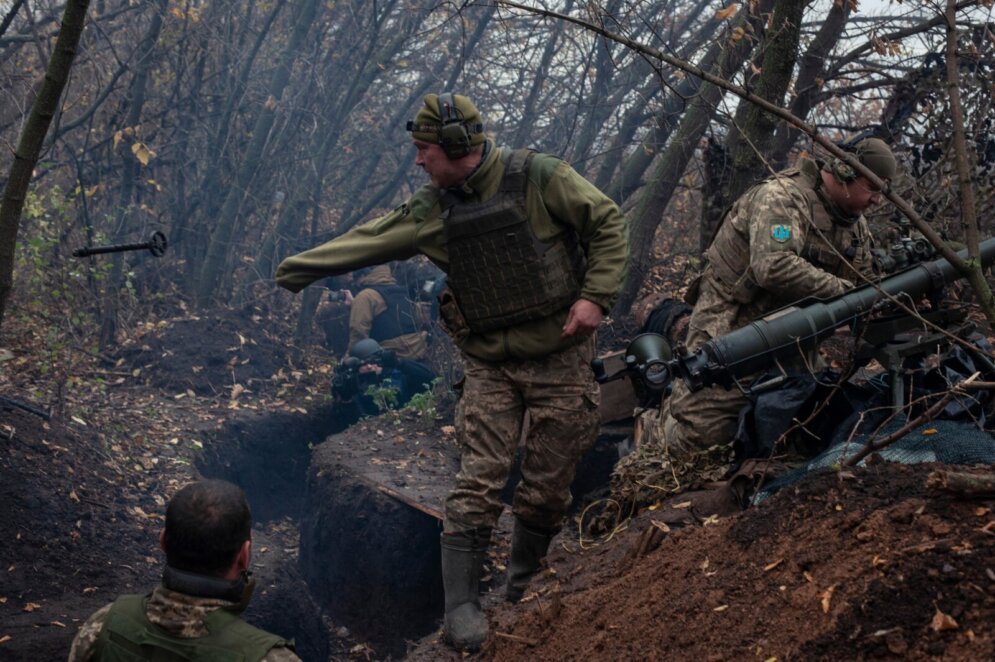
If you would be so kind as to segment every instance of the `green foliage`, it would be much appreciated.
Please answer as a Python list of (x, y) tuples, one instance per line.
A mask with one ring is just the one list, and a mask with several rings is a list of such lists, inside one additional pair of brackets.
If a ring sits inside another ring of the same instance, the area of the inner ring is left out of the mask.
[(432, 382), (429, 389), (415, 394), (411, 397), (406, 407), (414, 412), (424, 421), (431, 421), (435, 419), (438, 414), (438, 406), (435, 394), (435, 388), (440, 381), (440, 378), (435, 378)]
[(365, 390), (364, 395), (371, 398), (381, 412), (395, 409), (398, 403), (398, 398), (399, 388), (389, 382), (381, 382), (370, 386)]

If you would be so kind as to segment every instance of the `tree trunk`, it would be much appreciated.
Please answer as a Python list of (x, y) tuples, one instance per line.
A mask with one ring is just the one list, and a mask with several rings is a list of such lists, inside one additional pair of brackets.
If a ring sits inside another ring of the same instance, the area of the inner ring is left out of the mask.
[[(724, 167), (719, 175), (723, 185), (718, 188), (717, 195), (704, 196), (699, 245), (702, 251), (706, 248), (724, 212), (732, 202), (757, 181), (772, 173), (768, 158), (778, 120), (756, 104), (744, 103), (738, 106), (726, 140), (726, 153), (729, 157), (723, 161)], [(761, 97), (778, 106), (782, 105), (794, 68), (798, 51), (800, 28), (804, 5), (796, 0), (776, 0), (771, 21), (761, 45), (761, 71), (749, 85)]]
[[(790, 111), (797, 117), (805, 120), (819, 97), (826, 78), (826, 60), (841, 38), (850, 10), (850, 2), (833, 3), (821, 28), (801, 59), (801, 63), (795, 85), (795, 97), (790, 106)], [(776, 170), (784, 168), (787, 164), (787, 155), (796, 142), (801, 133), (796, 127), (788, 123), (782, 123), (776, 129), (770, 160)]]
[(197, 305), (204, 308), (211, 299), (225, 300), (225, 296), (217, 296), (225, 272), (231, 245), (238, 221), (239, 210), (262, 158), (266, 142), (275, 119), (277, 107), (290, 77), (292, 65), (304, 42), (306, 36), (317, 15), (320, 0), (305, 0), (300, 7), (294, 26), (293, 33), (270, 82), (268, 102), (261, 108), (253, 128), (251, 141), (240, 167), (234, 183), (229, 189), (209, 242), (206, 256), (195, 285), (195, 292)]
[[(157, 0), (153, 7), (153, 14), (145, 34), (136, 52), (133, 76), (127, 97), (128, 107), (124, 128), (136, 128), (140, 123), (145, 102), (150, 69), (153, 63), (153, 52), (161, 31), (167, 0)], [(114, 233), (114, 237), (125, 237), (135, 229), (132, 225), (135, 190), (141, 176), (142, 165), (131, 149), (131, 141), (125, 139), (119, 147), (124, 160), (121, 172), (121, 185)], [(117, 316), (124, 261), (124, 253), (115, 253), (111, 256), (112, 268), (103, 293), (101, 311), (101, 328), (99, 344), (102, 350), (113, 343), (117, 328)]]
[[(614, 316), (620, 316), (630, 309), (652, 264), (652, 250), (656, 229), (663, 219), (668, 204), (700, 141), (716, 112), (723, 90), (715, 84), (704, 83), (681, 119), (676, 133), (671, 139), (654, 172), (651, 183), (646, 187), (635, 212), (630, 221), (630, 257), (628, 275), (621, 295), (613, 311)], [(747, 37), (735, 41), (727, 40), (713, 70), (716, 76), (728, 80), (742, 66), (753, 47)], [(741, 28), (749, 20), (752, 34), (762, 34), (765, 19), (774, 0), (761, 0), (754, 15), (743, 14), (735, 23)]]
[(57, 109), (62, 92), (67, 82), (85, 22), (89, 0), (69, 0), (66, 4), (61, 27), (52, 57), (49, 62), (44, 81), (21, 134), (0, 205), (0, 326), (2, 324), (13, 281), (13, 272), (17, 235), (20, 219), (33, 170), (39, 158), (46, 134)]

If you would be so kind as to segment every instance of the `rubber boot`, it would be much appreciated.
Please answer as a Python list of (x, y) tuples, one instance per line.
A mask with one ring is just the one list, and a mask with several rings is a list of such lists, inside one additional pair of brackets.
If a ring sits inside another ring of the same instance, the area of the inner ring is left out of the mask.
[(522, 597), (532, 577), (537, 573), (541, 566), (541, 561), (545, 556), (556, 531), (540, 529), (526, 524), (516, 517), (512, 535), (511, 551), (506, 588), (506, 599), (511, 602), (518, 602)]
[(444, 636), (454, 648), (477, 651), (488, 635), (488, 620), (481, 609), (479, 597), (479, 581), (490, 539), (491, 529), (479, 529), (455, 534), (443, 533), (441, 539), (442, 574), (445, 596)]

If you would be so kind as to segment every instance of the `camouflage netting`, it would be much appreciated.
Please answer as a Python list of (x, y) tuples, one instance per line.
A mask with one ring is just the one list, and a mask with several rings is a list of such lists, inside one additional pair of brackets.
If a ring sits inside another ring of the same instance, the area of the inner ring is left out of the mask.
[[(960, 465), (971, 465), (980, 464), (995, 465), (995, 436), (971, 423), (948, 420), (936, 420), (926, 424), (920, 431), (913, 431), (877, 453), (882, 459), (903, 464), (913, 464), (935, 462)], [(869, 435), (858, 435), (851, 441), (837, 444), (802, 466), (769, 483), (754, 498), (754, 503), (759, 503), (784, 487), (791, 485), (817, 472), (828, 470), (838, 470), (847, 456), (852, 456), (864, 447), (868, 441)], [(877, 438), (883, 438), (900, 428), (905, 421), (896, 421), (877, 434)]]
[(639, 417), (643, 432), (636, 450), (619, 461), (613, 471), (610, 484), (612, 500), (619, 504), (623, 513), (632, 512), (639, 508), (676, 494), (702, 487), (707, 483), (723, 479), (733, 460), (733, 448), (728, 445), (716, 445), (702, 451), (692, 453), (680, 461), (675, 461), (663, 443), (659, 428), (659, 409), (653, 408), (643, 412)]

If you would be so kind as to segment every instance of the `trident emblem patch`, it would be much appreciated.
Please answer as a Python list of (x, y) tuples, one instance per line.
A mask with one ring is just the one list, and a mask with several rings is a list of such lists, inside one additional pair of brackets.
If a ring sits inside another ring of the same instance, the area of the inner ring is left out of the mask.
[(791, 230), (790, 226), (782, 224), (776, 224), (771, 227), (771, 235), (774, 240), (780, 243), (786, 243), (791, 237)]

